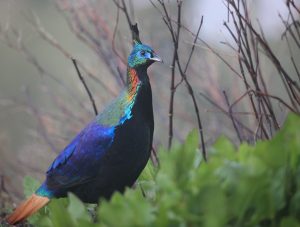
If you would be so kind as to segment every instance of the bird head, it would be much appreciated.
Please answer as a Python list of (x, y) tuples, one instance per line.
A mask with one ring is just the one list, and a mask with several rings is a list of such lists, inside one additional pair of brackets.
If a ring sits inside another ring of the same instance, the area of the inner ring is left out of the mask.
[(148, 67), (153, 63), (156, 62), (162, 62), (162, 59), (156, 54), (152, 48), (147, 45), (137, 42), (135, 42), (131, 53), (128, 58), (128, 63), (129, 67), (134, 68), (143, 67), (143, 66), (147, 68)]

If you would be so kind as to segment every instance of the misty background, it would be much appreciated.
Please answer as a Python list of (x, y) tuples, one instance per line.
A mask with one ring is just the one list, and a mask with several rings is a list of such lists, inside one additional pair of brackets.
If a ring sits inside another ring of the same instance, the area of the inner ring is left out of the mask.
[[(22, 198), (22, 180), (25, 175), (30, 175), (42, 181), (46, 168), (58, 153), (94, 115), (91, 104), (71, 62), (58, 47), (62, 47), (67, 53), (87, 66), (92, 73), (110, 88), (110, 93), (83, 72), (84, 77), (94, 96), (99, 111), (120, 92), (123, 86), (114, 80), (105, 62), (99, 60), (96, 53), (73, 33), (69, 26), (63, 11), (58, 9), (54, 2), (49, 0), (25, 0), (23, 1), (0, 1), (0, 22), (1, 26), (0, 55), (0, 174), (3, 178), (7, 189), (11, 190), (17, 200)], [(152, 85), (155, 117), (154, 147), (167, 146), (168, 130), (168, 113), (170, 70), (173, 51), (172, 40), (160, 15), (148, 1), (134, 0), (132, 4), (133, 8), (132, 20), (138, 23), (142, 41), (152, 46), (165, 62), (163, 65), (156, 64), (150, 67), (149, 74)], [(189, 71), (194, 76), (190, 78), (194, 85), (204, 129), (205, 140), (209, 145), (219, 136), (224, 134), (233, 140), (237, 141), (230, 120), (200, 96), (198, 92), (214, 91), (206, 94), (224, 103), (221, 92), (226, 91), (232, 97), (238, 97), (242, 86), (225, 64), (221, 61), (204, 45), (198, 44)], [(221, 0), (185, 0), (183, 4), (182, 24), (195, 33), (203, 16), (204, 20), (199, 37), (209, 44), (233, 64), (237, 64), (234, 54), (224, 42), (232, 43), (232, 39), (223, 25), (228, 16), (227, 5)], [(262, 28), (274, 51), (292, 73), (292, 68), (286, 57), (290, 54), (287, 47), (282, 41), (281, 36), (284, 30), (283, 24), (278, 16), (287, 17), (288, 11), (283, 0), (248, 0), (251, 18), (260, 21)], [(176, 97), (174, 136), (177, 141), (181, 142), (189, 131), (196, 127), (195, 116), (184, 85), (177, 90)], [(116, 39), (116, 46), (124, 56), (129, 54), (131, 46), (131, 38), (125, 18), (120, 15), (119, 32)], [(112, 1), (102, 1), (96, 4), (96, 11), (100, 13), (112, 32), (116, 22), (117, 10)], [(274, 76), (276, 71), (265, 58), (261, 60), (271, 93), (281, 91), (279, 78)], [(37, 22), (60, 45), (56, 48), (40, 36), (32, 24)], [(179, 48), (183, 54), (192, 48), (193, 37), (182, 33), (183, 38)], [(39, 70), (21, 50), (23, 45), (46, 71)], [(280, 122), (284, 122), (287, 112), (280, 105), (276, 104)], [(296, 52), (295, 60), (300, 68), (299, 52)], [(172, 6), (177, 1), (168, 1), (168, 6), (172, 12)], [(246, 118), (246, 124), (252, 125), (253, 120)], [(75, 5), (85, 1), (73, 1)], [(17, 35), (12, 34), (14, 28)]]

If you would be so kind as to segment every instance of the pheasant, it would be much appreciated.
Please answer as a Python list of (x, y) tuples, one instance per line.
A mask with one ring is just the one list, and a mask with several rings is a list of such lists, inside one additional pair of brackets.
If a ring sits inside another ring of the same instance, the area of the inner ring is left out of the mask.
[(66, 197), (68, 192), (72, 192), (84, 202), (89, 203), (97, 203), (100, 197), (106, 198), (110, 198), (115, 191), (123, 192), (126, 187), (132, 186), (144, 168), (150, 156), (153, 138), (154, 124), (152, 101), (152, 92), (147, 73), (147, 69), (153, 62), (162, 62), (161, 58), (154, 52), (152, 48), (137, 41), (135, 41), (133, 49), (128, 58), (127, 71), (127, 83), (126, 87), (120, 95), (105, 108), (103, 112), (99, 114), (63, 149), (50, 166), (47, 171), (45, 180), (35, 193), (31, 195), (28, 199), (16, 208), (6, 219), (9, 224), (15, 224), (24, 220), (46, 205), (53, 198)]

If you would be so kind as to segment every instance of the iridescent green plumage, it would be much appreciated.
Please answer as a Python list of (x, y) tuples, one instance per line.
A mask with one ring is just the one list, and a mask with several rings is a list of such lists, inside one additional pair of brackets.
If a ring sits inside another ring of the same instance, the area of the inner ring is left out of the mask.
[[(140, 81), (139, 81), (134, 84), (133, 83), (135, 82), (131, 82), (123, 92), (108, 106), (106, 108), (103, 112), (96, 117), (96, 121), (101, 124), (104, 125), (112, 126), (120, 124), (122, 124), (125, 120), (130, 119), (131, 115), (131, 110), (135, 101), (135, 98), (138, 92), (140, 85)], [(130, 71), (128, 71), (128, 79), (132, 76)]]

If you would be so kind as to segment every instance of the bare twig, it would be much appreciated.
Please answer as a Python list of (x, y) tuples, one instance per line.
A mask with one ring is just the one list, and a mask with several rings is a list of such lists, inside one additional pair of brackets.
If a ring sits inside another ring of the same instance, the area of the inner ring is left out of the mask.
[(244, 141), (243, 140), (239, 129), (233, 117), (232, 113), (232, 109), (230, 104), (229, 101), (228, 97), (225, 91), (223, 91), (224, 96), (229, 109), (228, 110), (229, 115), (232, 122), (234, 128), (238, 137), (240, 142)]
[(96, 106), (95, 101), (92, 94), (87, 85), (84, 79), (81, 74), (77, 65), (76, 59), (72, 58), (72, 61), (76, 70), (77, 74), (85, 89), (88, 95), (92, 105), (95, 115), (98, 115), (97, 107)]
[[(202, 149), (202, 153), (204, 160), (207, 160), (206, 154), (206, 150), (204, 140), (204, 135), (198, 105), (194, 93), (192, 86), (188, 80), (185, 72), (182, 68), (179, 57), (178, 52), (179, 41), (180, 35), (180, 31), (182, 26), (181, 23), (181, 12), (183, 0), (177, 0), (177, 19), (176, 24), (177, 26), (175, 30), (172, 24), (172, 20), (167, 9), (164, 0), (157, 0), (163, 11), (157, 10), (162, 13), (162, 16), (163, 20), (167, 27), (172, 38), (174, 48), (173, 52), (173, 56), (171, 68), (171, 78), (170, 91), (169, 114), (169, 134), (168, 147), (170, 148), (172, 144), (173, 134), (174, 96), (178, 85), (175, 86), (175, 66), (177, 66), (182, 80), (184, 81), (187, 87), (188, 91), (193, 103), (195, 112), (196, 114)], [(185, 68), (187, 69), (188, 65), (189, 65), (190, 59), (189, 59)], [(201, 22), (198, 30), (200, 31), (201, 26), (203, 22)], [(194, 50), (192, 49), (190, 56), (192, 56)], [(196, 40), (199, 37), (197, 36)], [(153, 2), (152, 3), (153, 6)]]

